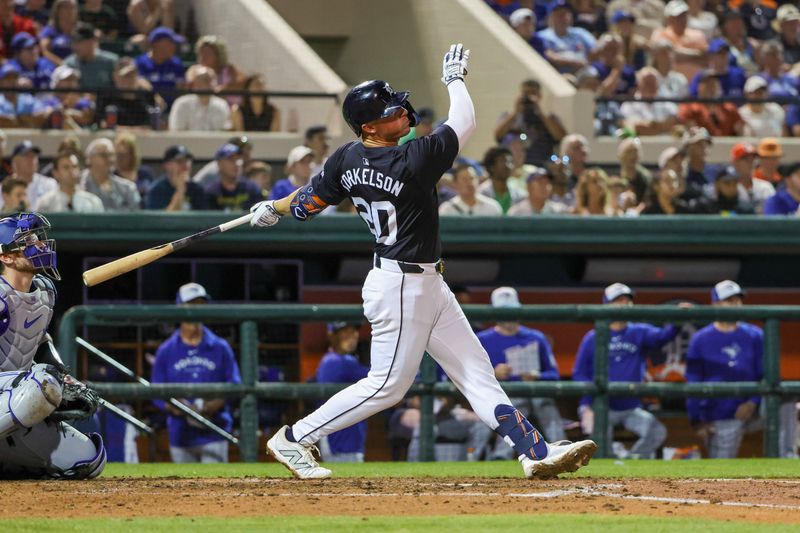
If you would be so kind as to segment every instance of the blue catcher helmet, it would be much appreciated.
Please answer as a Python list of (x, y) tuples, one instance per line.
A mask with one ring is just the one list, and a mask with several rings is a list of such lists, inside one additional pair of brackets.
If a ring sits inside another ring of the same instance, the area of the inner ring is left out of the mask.
[(410, 92), (406, 91), (396, 92), (387, 82), (379, 80), (371, 80), (362, 83), (352, 88), (346, 96), (342, 107), (343, 117), (359, 138), (362, 132), (362, 125), (372, 121), (391, 116), (397, 109), (404, 108), (408, 113), (409, 126), (414, 127), (418, 122), (418, 116), (408, 99)]
[(35, 269), (56, 280), (61, 280), (60, 275), (57, 269), (56, 254), (56, 244), (54, 239), (48, 239), (46, 232), (51, 226), (48, 220), (43, 216), (37, 213), (22, 212), (11, 216), (0, 219), (0, 254), (20, 252), (30, 261)]

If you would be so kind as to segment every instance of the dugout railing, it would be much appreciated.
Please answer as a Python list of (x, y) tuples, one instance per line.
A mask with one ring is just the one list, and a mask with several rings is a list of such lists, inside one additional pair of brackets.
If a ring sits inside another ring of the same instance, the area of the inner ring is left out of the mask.
[[(778, 457), (779, 409), (781, 398), (800, 394), (800, 381), (780, 381), (780, 321), (800, 321), (800, 306), (747, 306), (739, 308), (725, 308), (701, 306), (686, 309), (669, 306), (642, 305), (626, 308), (597, 305), (559, 305), (527, 306), (517, 309), (498, 309), (485, 305), (464, 305), (465, 314), (472, 320), (520, 320), (524, 322), (592, 322), (595, 328), (595, 383), (555, 382), (504, 382), (503, 387), (511, 397), (568, 397), (594, 395), (595, 425), (593, 437), (599, 444), (598, 457), (608, 457), (611, 445), (607, 441), (608, 405), (610, 396), (687, 397), (706, 397), (762, 395), (765, 401), (764, 454), (768, 457)], [(202, 306), (146, 305), (73, 306), (62, 316), (58, 333), (59, 350), (66, 364), (77, 369), (78, 346), (75, 341), (79, 326), (97, 326), (152, 325), (189, 320), (210, 323), (240, 323), (239, 359), (242, 385), (222, 383), (194, 384), (156, 384), (92, 383), (100, 394), (122, 400), (163, 399), (171, 397), (222, 397), (240, 400), (240, 449), (243, 462), (255, 462), (258, 455), (258, 424), (257, 399), (325, 399), (348, 384), (266, 383), (258, 382), (258, 324), (266, 323), (322, 322), (335, 320), (358, 321), (364, 319), (360, 305), (314, 305), (304, 304), (236, 305), (211, 304)], [(633, 320), (653, 322), (710, 322), (714, 320), (743, 320), (764, 322), (764, 379), (759, 382), (699, 383), (646, 383), (608, 382), (608, 355), (609, 323), (614, 320)], [(434, 397), (459, 394), (453, 384), (436, 382), (435, 366), (429, 357), (424, 357), (420, 382), (412, 387), (408, 394), (421, 396), (420, 456), (422, 460), (434, 460)]]

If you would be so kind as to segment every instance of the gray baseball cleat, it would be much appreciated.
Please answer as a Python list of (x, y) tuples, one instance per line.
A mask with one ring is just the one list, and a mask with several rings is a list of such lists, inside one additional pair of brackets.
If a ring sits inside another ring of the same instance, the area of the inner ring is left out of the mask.
[(303, 479), (322, 479), (330, 477), (332, 472), (330, 470), (319, 466), (312, 453), (316, 450), (316, 446), (308, 446), (295, 442), (289, 441), (286, 437), (286, 432), (289, 426), (284, 426), (279, 430), (267, 442), (267, 453), (271, 455), (279, 462), (289, 469), (296, 478)]
[(551, 479), (564, 472), (573, 472), (588, 464), (597, 447), (596, 443), (590, 440), (583, 440), (578, 442), (562, 441), (547, 443), (548, 453), (544, 459), (534, 460), (524, 456), (520, 460), (526, 477), (530, 479)]

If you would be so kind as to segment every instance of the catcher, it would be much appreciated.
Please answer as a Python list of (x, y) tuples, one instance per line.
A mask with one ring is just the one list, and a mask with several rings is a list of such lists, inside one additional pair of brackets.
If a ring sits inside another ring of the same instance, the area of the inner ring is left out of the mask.
[(69, 425), (67, 421), (91, 416), (98, 406), (99, 396), (70, 376), (57, 353), (47, 332), (56, 298), (56, 291), (52, 280), (61, 279), (56, 267), (55, 240), (47, 238), (46, 231), (51, 227), (46, 218), (36, 213), (20, 213), (0, 220), (0, 479), (17, 478), (87, 479), (96, 477), (103, 471), (106, 461), (106, 452), (99, 434), (85, 435)]

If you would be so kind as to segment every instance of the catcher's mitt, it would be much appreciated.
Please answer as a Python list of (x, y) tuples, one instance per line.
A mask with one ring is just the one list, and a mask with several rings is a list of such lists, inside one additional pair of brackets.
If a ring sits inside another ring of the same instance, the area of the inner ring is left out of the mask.
[(48, 420), (57, 422), (87, 418), (91, 417), (97, 410), (100, 400), (98, 394), (83, 384), (75, 380), (70, 376), (66, 376), (62, 389), (62, 401), (55, 411), (48, 418)]

